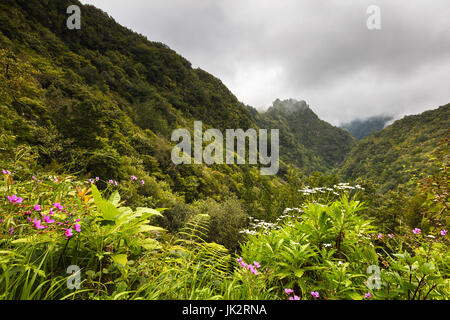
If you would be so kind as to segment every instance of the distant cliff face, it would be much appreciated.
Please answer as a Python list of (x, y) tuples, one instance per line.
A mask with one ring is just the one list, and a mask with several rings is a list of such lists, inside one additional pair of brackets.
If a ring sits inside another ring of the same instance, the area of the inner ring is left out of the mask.
[(284, 162), (294, 164), (302, 170), (306, 172), (330, 170), (342, 162), (355, 143), (354, 138), (345, 130), (335, 127), (319, 118), (310, 108), (306, 102), (293, 99), (282, 100), (276, 99), (271, 107), (264, 113), (252, 113), (256, 122), (260, 127), (269, 129), (274, 128), (280, 129), (280, 154), (281, 158)]
[(377, 116), (364, 119), (356, 119), (350, 122), (340, 125), (340, 127), (350, 132), (357, 140), (361, 140), (374, 132), (381, 130), (391, 121), (393, 120), (393, 116)]
[(281, 101), (280, 99), (276, 99), (273, 103), (273, 104), (268, 110), (268, 112), (272, 112), (277, 111), (287, 113), (294, 113), (298, 111), (306, 111), (309, 107), (306, 102), (302, 100), (300, 101), (291, 98)]

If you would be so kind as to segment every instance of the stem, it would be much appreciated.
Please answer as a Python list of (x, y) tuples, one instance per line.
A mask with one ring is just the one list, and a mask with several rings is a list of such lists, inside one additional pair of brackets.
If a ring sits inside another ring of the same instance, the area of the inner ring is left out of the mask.
[(419, 289), (420, 288), (423, 281), (427, 275), (424, 275), (420, 280), (416, 289), (413, 296), (412, 300), (414, 300)]
[(427, 293), (424, 297), (423, 300), (426, 300), (427, 296), (429, 295), (431, 291), (435, 289), (437, 286), (437, 284), (434, 284)]
[(58, 261), (58, 264), (57, 265), (59, 266), (61, 262), (63, 256), (65, 252), (69, 242), (71, 238), (68, 238), (68, 239), (64, 247), (63, 252), (62, 252)]

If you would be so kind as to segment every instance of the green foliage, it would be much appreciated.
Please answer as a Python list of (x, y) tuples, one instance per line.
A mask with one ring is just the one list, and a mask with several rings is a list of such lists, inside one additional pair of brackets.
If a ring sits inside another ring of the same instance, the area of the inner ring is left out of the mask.
[(248, 215), (244, 210), (240, 201), (235, 198), (229, 198), (222, 202), (218, 202), (212, 199), (205, 200), (194, 203), (197, 209), (204, 214), (206, 214), (211, 218), (208, 236), (209, 241), (218, 243), (235, 252), (239, 248), (239, 244), (243, 239), (239, 231), (246, 226), (248, 219)]
[(395, 122), (381, 131), (377, 132), (362, 140), (358, 144), (352, 151), (339, 170), (345, 179), (353, 181), (358, 178), (375, 180), (380, 186), (380, 193), (384, 193), (390, 190), (394, 190), (400, 184), (405, 184), (415, 177), (419, 179), (436, 172), (438, 169), (428, 158), (437, 147), (441, 140), (449, 135), (450, 119), (449, 115), (450, 105), (445, 105), (437, 109), (425, 112), (419, 115), (407, 116)]
[(283, 161), (289, 164), (294, 164), (304, 172), (308, 174), (314, 171), (328, 171), (342, 162), (355, 144), (354, 138), (346, 131), (333, 126), (322, 120), (309, 108), (304, 101), (297, 101), (292, 99), (281, 101), (278, 98), (269, 109), (263, 114), (254, 113), (256, 123), (262, 128), (271, 128), (280, 130), (280, 156)]

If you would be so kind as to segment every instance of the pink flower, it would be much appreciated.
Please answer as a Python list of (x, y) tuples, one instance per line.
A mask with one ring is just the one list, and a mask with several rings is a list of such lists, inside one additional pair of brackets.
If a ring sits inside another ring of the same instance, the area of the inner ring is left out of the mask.
[(14, 229), (12, 226), (10, 229), (9, 227), (9, 231), (8, 229), (10, 235), (13, 235), (14, 231)]
[(388, 236), (389, 238), (393, 238), (393, 234), (388, 234)]
[(294, 295), (294, 297), (289, 297), (289, 300), (300, 300), (300, 298), (298, 296)]
[(115, 180), (110, 180), (112, 179), (108, 180), (108, 184), (109, 182), (112, 186), (113, 185), (117, 186), (118, 184), (119, 183)]
[(242, 259), (244, 258), (240, 257), (235, 260), (239, 263), (240, 263), (244, 260)]
[(261, 267), (259, 263), (255, 261), (253, 263), (255, 267), (256, 268), (257, 268)]
[(59, 203), (54, 203), (53, 206), (60, 211), (63, 210), (63, 206)]
[(34, 210), (37, 211), (41, 211), (41, 207), (37, 204), (35, 205), (34, 206)]
[(413, 228), (413, 233), (416, 234), (420, 234), (421, 233), (421, 229), (417, 228), (415, 228), (414, 230)]
[(99, 177), (96, 177), (95, 180), (98, 181), (99, 181)]
[(315, 291), (312, 291), (311, 294), (315, 299), (319, 298), (319, 292)]
[(81, 225), (79, 224), (75, 224), (74, 226), (76, 231), (79, 232), (81, 232)]
[(365, 294), (365, 298), (368, 299), (372, 298), (371, 297), (371, 295), (369, 292)]
[(46, 227), (41, 225), (41, 220), (37, 220), (36, 216), (33, 221), (34, 224), (37, 229), (45, 229)]
[(144, 186), (145, 185), (145, 181), (143, 180), (141, 180), (140, 184), (141, 182), (141, 186)]
[(447, 230), (443, 229), (443, 231), (442, 229), (440, 233), (443, 237), (444, 236), (447, 234)]
[(43, 219), (45, 223), (50, 223), (48, 224), (53, 223), (56, 221), (54, 219), (50, 219), (50, 215), (46, 216), (44, 214)]
[(294, 292), (294, 290), (289, 288), (290, 289), (286, 288), (284, 290), (287, 295), (288, 293), (288, 295)]
[(65, 232), (65, 236), (68, 238), (72, 237), (73, 235), (72, 230), (71, 228), (67, 229), (64, 228)]
[(8, 170), (2, 169), (2, 173), (5, 175), (11, 175), (11, 172)]
[(378, 235), (378, 239), (382, 239), (383, 237), (383, 236), (380, 232)]
[(259, 273), (253, 265), (249, 265), (249, 269), (254, 275), (258, 275)]
[(94, 180), (92, 179), (87, 180), (90, 182), (88, 183), (94, 184)]
[(136, 176), (132, 175), (131, 178), (133, 180), (138, 180), (138, 178)]
[(23, 201), (23, 199), (19, 197), (18, 197), (15, 195), (11, 196), (9, 196), (7, 197), (10, 202), (16, 204), (21, 204)]

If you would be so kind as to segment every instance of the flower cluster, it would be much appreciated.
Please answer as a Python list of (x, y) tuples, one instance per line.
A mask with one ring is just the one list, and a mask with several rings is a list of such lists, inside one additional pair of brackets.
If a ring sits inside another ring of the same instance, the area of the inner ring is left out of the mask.
[(93, 184), (101, 179), (98, 177), (94, 178), (96, 179), (89, 179), (88, 182), (92, 184)]
[[(131, 178), (134, 182), (135, 181), (139, 180), (136, 176), (132, 175)], [(140, 180), (141, 187), (142, 186), (146, 185), (145, 184), (145, 181), (144, 180)]]
[(2, 173), (5, 175), (11, 175), (11, 171), (3, 169), (2, 168)]
[(352, 186), (351, 187), (349, 183), (339, 183), (338, 185), (334, 185), (333, 188), (325, 187), (318, 187), (312, 188), (308, 186), (306, 186), (302, 189), (298, 190), (300, 192), (304, 195), (309, 195), (319, 193), (325, 194), (329, 192), (330, 192), (338, 196), (341, 195), (335, 191), (342, 190), (364, 190), (364, 188), (359, 185)]
[(254, 260), (253, 264), (248, 264), (244, 262), (242, 257), (238, 258), (236, 260), (239, 264), (241, 267), (241, 268), (250, 270), (252, 274), (256, 275), (260, 274), (259, 273), (257, 269), (261, 267), (259, 263), (255, 261)]
[[(38, 230), (50, 229), (55, 230), (56, 226), (60, 226), (64, 232), (66, 239), (68, 239), (73, 236), (72, 228), (74, 228), (76, 232), (81, 232), (80, 218), (73, 221), (69, 220), (62, 222), (57, 222), (54, 217), (55, 214), (58, 213), (66, 214), (67, 212), (64, 207), (64, 206), (57, 202), (52, 204), (51, 207), (46, 210), (38, 204), (31, 205), (23, 204), (23, 198), (19, 197), (16, 195), (12, 195), (7, 197), (10, 203), (17, 204), (22, 204), (21, 208), (22, 207), (32, 207), (32, 210), (24, 212), (24, 215), (34, 228)], [(14, 229), (10, 227), (9, 232), (11, 236), (14, 232)], [(48, 209), (48, 213), (43, 213), (43, 211), (47, 211)], [(72, 214), (68, 214), (69, 218)], [(32, 212), (34, 212), (34, 218), (33, 216)], [(55, 227), (49, 228), (54, 225)]]
[(294, 290), (289, 288), (285, 288), (284, 291), (289, 297), (289, 300), (300, 300), (300, 299), (297, 295), (289, 296), (294, 293)]
[(112, 185), (118, 186), (118, 182), (115, 180), (110, 179), (109, 181), (108, 179), (108, 183)]
[(272, 223), (262, 220), (251, 217), (249, 218), (250, 222), (249, 224), (250, 228), (239, 231), (239, 233), (243, 233), (251, 235), (258, 234), (260, 230), (264, 235), (264, 233), (268, 233), (269, 231), (278, 229), (281, 227), (276, 223)]

